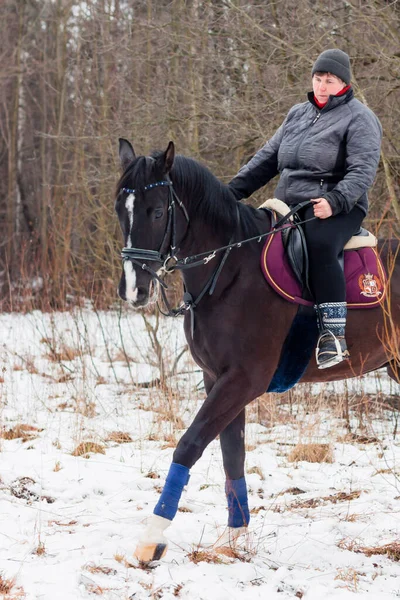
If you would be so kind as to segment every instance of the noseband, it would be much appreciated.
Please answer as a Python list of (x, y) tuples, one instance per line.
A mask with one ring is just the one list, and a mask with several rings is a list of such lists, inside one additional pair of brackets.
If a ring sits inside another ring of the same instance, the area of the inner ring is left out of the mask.
[[(129, 261), (149, 272), (164, 288), (166, 285), (158, 276), (155, 271), (149, 267), (144, 261), (159, 262), (163, 267), (164, 271), (168, 272), (168, 262), (177, 262), (176, 251), (176, 203), (180, 207), (189, 225), (189, 217), (186, 209), (174, 190), (173, 185), (171, 180), (162, 180), (142, 187), (143, 192), (159, 187), (167, 186), (169, 188), (168, 193), (168, 219), (164, 235), (159, 250), (154, 250), (124, 247), (121, 252), (122, 261)], [(128, 194), (133, 194), (138, 190), (127, 188), (122, 188), (122, 191)], [(165, 250), (169, 247), (169, 251)]]

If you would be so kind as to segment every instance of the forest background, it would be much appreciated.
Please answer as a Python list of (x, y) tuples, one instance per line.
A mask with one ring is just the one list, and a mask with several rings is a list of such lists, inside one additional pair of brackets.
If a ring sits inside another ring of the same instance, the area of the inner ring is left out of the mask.
[[(311, 86), (311, 67), (317, 55), (326, 48), (339, 47), (351, 55), (355, 93), (374, 110), (383, 124), (384, 138), (378, 174), (370, 196), (370, 211), (365, 225), (379, 235), (398, 235), (400, 222), (399, 194), (400, 178), (400, 2), (351, 0), (274, 0), (263, 2), (236, 0), (1, 0), (0, 43), (0, 306), (2, 310), (63, 308), (89, 297), (98, 307), (109, 307), (115, 300), (120, 268), (119, 252), (122, 240), (113, 211), (115, 186), (119, 173), (117, 139), (122, 136), (131, 140), (137, 153), (144, 154), (173, 140), (179, 153), (199, 159), (226, 183), (275, 131), (292, 105), (304, 101)], [(249, 200), (256, 206), (272, 195), (276, 180)]]

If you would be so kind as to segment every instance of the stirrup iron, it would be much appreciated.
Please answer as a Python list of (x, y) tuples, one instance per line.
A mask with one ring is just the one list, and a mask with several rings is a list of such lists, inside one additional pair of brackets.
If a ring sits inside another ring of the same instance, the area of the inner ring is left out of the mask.
[(319, 369), (323, 369), (331, 367), (349, 358), (349, 354), (344, 336), (339, 336), (337, 337), (330, 331), (326, 329), (321, 332), (316, 349), (316, 362)]

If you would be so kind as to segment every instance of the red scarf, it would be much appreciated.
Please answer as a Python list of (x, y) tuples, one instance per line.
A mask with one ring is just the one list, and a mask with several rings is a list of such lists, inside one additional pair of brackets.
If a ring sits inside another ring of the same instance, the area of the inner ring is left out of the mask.
[[(335, 97), (343, 95), (350, 89), (351, 85), (349, 84), (341, 90), (335, 95)], [(324, 108), (327, 103), (328, 102), (323, 103), (320, 103), (315, 96), (315, 93), (314, 96), (314, 100), (319, 109), (320, 109)]]

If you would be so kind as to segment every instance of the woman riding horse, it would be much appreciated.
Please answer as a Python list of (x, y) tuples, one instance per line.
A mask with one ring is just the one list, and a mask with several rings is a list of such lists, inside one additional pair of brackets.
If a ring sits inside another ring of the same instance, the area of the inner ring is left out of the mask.
[[(136, 156), (128, 140), (120, 140), (120, 156), (123, 173), (117, 185), (115, 206), (125, 243), (119, 293), (134, 308), (145, 306), (151, 298), (152, 282), (159, 280), (162, 268), (170, 270), (182, 269), (185, 291), (183, 304), (170, 314), (184, 314), (185, 335), (193, 358), (203, 371), (207, 396), (192, 422), (177, 444), (164, 488), (135, 551), (135, 556), (142, 562), (157, 560), (166, 552), (167, 542), (164, 533), (176, 515), (182, 491), (188, 480), (190, 471), (211, 441), (219, 435), (226, 481), (225, 489), (228, 507), (228, 528), (217, 544), (231, 543), (248, 530), (250, 515), (245, 475), (245, 407), (269, 388), (281, 363), (284, 348), (298, 314), (298, 307), (282, 298), (266, 281), (260, 268), (261, 240), (264, 234), (271, 234), (273, 225), (271, 214), (236, 201), (231, 191), (200, 163), (184, 156), (174, 156), (174, 144), (170, 142), (166, 151), (153, 152), (151, 156)], [(384, 304), (369, 310), (351, 310), (347, 332), (353, 360), (340, 362), (334, 369), (319, 370), (311, 360), (301, 382), (333, 381), (357, 376), (387, 366), (389, 376), (399, 383), (400, 351), (400, 245), (395, 239), (379, 241), (379, 254), (390, 277), (390, 291)], [(236, 241), (237, 253), (229, 250)]]
[[(228, 507), (228, 528), (221, 542), (230, 543), (248, 530), (250, 517), (245, 472), (245, 409), (249, 403), (268, 389), (281, 362), (282, 352), (298, 313), (298, 307), (282, 299), (266, 282), (259, 266), (261, 251), (260, 240), (273, 226), (270, 213), (237, 202), (231, 189), (243, 198), (281, 171), (277, 197), (294, 203), (315, 198), (314, 210), (305, 211), (317, 216), (308, 229), (309, 243), (315, 249), (312, 255), (313, 285), (317, 303), (322, 306), (324, 335), (321, 340), (319, 361), (326, 366), (326, 340), (344, 334), (345, 316), (345, 299), (340, 270), (336, 264), (338, 251), (359, 225), (367, 209), (366, 192), (374, 177), (379, 158), (381, 127), (374, 114), (353, 98), (353, 91), (345, 85), (350, 79), (348, 56), (338, 51), (330, 51), (320, 56), (313, 68), (314, 95), (309, 103), (295, 106), (273, 138), (233, 181), (230, 190), (198, 162), (183, 156), (175, 156), (174, 144), (170, 142), (165, 152), (153, 152), (151, 156), (137, 156), (128, 140), (120, 139), (120, 157), (123, 173), (117, 185), (115, 205), (125, 244), (119, 294), (136, 309), (147, 304), (155, 280), (161, 284), (160, 271), (182, 269), (185, 290), (184, 302), (174, 314), (184, 314), (185, 335), (193, 357), (202, 370), (207, 397), (175, 449), (164, 488), (134, 554), (142, 562), (157, 560), (166, 552), (167, 542), (164, 533), (176, 515), (183, 488), (187, 484), (191, 470), (210, 442), (219, 435), (226, 481), (225, 488)], [(378, 306), (369, 311), (353, 310), (349, 316), (347, 334), (353, 360), (340, 362), (335, 369), (319, 370), (311, 360), (301, 382), (331, 381), (354, 377), (387, 366), (389, 375), (398, 382), (400, 359), (400, 261), (399, 246), (397, 240), (383, 240), (379, 246), (380, 257), (391, 277), (387, 306)], [(333, 361), (341, 359), (345, 348), (334, 346)], [(240, 249), (240, 258), (231, 251), (233, 245)], [(324, 267), (323, 278), (317, 269), (319, 263)], [(329, 239), (328, 250), (322, 245)]]
[(367, 192), (375, 177), (379, 161), (382, 130), (379, 120), (371, 110), (355, 98), (351, 83), (350, 57), (340, 49), (330, 49), (321, 53), (312, 67), (313, 91), (308, 93), (308, 102), (293, 106), (283, 123), (273, 136), (239, 172), (229, 184), (237, 199), (247, 198), (279, 173), (281, 177), (274, 195), (292, 206), (311, 199), (313, 203), (300, 211), (302, 220), (310, 220), (304, 225), (309, 254), (311, 288), (314, 298), (320, 333), (317, 350), (317, 363), (320, 369), (330, 367), (349, 357), (345, 337), (347, 309), (344, 272), (338, 260), (345, 244), (359, 229), (368, 209)]

